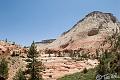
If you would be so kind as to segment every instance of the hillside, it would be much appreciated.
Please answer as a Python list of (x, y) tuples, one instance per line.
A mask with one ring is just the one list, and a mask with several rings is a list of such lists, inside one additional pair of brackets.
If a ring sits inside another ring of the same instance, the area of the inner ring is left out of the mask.
[[(47, 48), (51, 49), (58, 50), (70, 49), (75, 50), (79, 48), (86, 49), (86, 50), (90, 50), (90, 52), (94, 51), (99, 48), (99, 47), (105, 40), (105, 39), (115, 33), (118, 33), (119, 32), (120, 24), (116, 17), (114, 16), (112, 15), (114, 14), (109, 13), (105, 13), (97, 11), (93, 11), (95, 12), (92, 12), (87, 15), (81, 20), (76, 23), (71, 29), (65, 32), (59, 37), (56, 40), (49, 44), (43, 47), (42, 46), (38, 49), (43, 49)], [(109, 45), (105, 45), (104, 48), (110, 47), (109, 46)]]
[(5, 56), (10, 55), (14, 52), (20, 54), (18, 53), (23, 53), (27, 50), (26, 49), (19, 45), (15, 44), (15, 42), (10, 42), (1, 40), (0, 43), (0, 56), (4, 56), (5, 54)]
[(12, 42), (1, 40), (0, 43), (0, 61), (3, 57), (4, 58), (7, 60), (8, 64), (9, 71), (8, 72), (8, 79), (6, 80), (14, 80), (12, 79), (14, 75), (15, 77), (15, 75), (19, 68), (26, 66), (25, 65), (25, 64), (22, 59), (26, 56), (26, 53), (27, 49), (22, 47), (22, 46), (19, 45), (14, 42)]

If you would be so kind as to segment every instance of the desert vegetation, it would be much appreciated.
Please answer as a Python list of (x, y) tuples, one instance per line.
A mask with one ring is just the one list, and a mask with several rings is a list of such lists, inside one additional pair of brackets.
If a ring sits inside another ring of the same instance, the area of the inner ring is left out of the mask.
[[(102, 54), (99, 53), (99, 50), (96, 50), (97, 57), (96, 57), (99, 61), (99, 65), (93, 69), (89, 69), (88, 72), (85, 68), (83, 71), (83, 72), (76, 73), (71, 75), (67, 75), (57, 80), (96, 80), (96, 78), (99, 80), (105, 80), (106, 78), (110, 78), (107, 80), (119, 80), (119, 77), (117, 76), (120, 76), (120, 36), (118, 33), (116, 36), (116, 34), (108, 38), (109, 40), (107, 41), (111, 43), (111, 45), (110, 49), (102, 51)], [(97, 75), (101, 75), (102, 76), (106, 75), (106, 77), (97, 77)], [(101, 55), (98, 55), (99, 54)]]

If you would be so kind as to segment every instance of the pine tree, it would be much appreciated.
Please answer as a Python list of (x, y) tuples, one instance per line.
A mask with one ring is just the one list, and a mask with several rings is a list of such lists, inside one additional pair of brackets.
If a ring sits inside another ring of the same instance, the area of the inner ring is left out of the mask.
[(28, 67), (28, 71), (30, 76), (29, 80), (42, 80), (42, 75), (41, 77), (40, 72), (42, 72), (43, 67), (42, 62), (41, 62), (37, 60), (38, 56), (38, 53), (35, 45), (34, 42), (33, 42), (28, 52), (28, 55), (27, 56), (29, 60), (27, 61), (29, 61), (27, 67)]
[(6, 37), (5, 42), (8, 42), (7, 38)]
[[(108, 72), (107, 71), (104, 61), (104, 59), (102, 58), (98, 60), (100, 61), (100, 63), (97, 67), (96, 75), (97, 74), (98, 76), (98, 74), (103, 76), (104, 75)], [(100, 80), (104, 80), (104, 78), (103, 78)]]
[(14, 77), (13, 80), (26, 80), (25, 76), (24, 75), (22, 70), (20, 68)]
[(8, 63), (5, 59), (4, 57), (0, 62), (0, 77), (4, 77), (2, 78), (7, 79), (8, 77)]
[(100, 51), (96, 50), (96, 59), (99, 59), (99, 52)]

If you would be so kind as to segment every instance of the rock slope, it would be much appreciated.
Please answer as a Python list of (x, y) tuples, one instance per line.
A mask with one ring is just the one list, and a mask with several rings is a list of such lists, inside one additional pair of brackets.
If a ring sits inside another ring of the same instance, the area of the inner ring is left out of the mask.
[(50, 44), (44, 47), (45, 48), (53, 49), (57, 50), (72, 49), (74, 50), (80, 48), (92, 50), (96, 50), (102, 43), (105, 39), (106, 37), (110, 36), (114, 33), (118, 33), (120, 29), (120, 24), (116, 17), (114, 16), (112, 15), (114, 14), (109, 13), (105, 13), (97, 11), (93, 11), (95, 12), (92, 12), (85, 16), (86, 17), (76, 23), (71, 29), (65, 32), (53, 42)]
[(8, 42), (1, 40), (0, 41), (0, 56), (5, 56), (10, 55), (14, 52), (20, 54), (18, 53), (23, 53), (27, 50), (25, 48), (21, 47), (21, 46), (14, 43)]

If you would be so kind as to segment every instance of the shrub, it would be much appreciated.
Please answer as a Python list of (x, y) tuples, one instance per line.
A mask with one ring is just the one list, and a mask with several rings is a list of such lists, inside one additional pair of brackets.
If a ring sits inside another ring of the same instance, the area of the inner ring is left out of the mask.
[(84, 74), (88, 72), (87, 68), (84, 68), (83, 71)]

